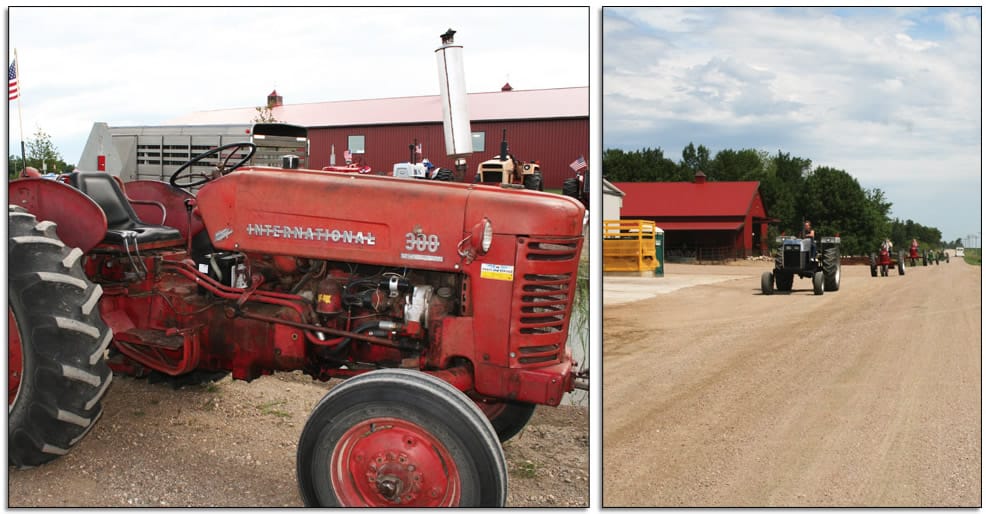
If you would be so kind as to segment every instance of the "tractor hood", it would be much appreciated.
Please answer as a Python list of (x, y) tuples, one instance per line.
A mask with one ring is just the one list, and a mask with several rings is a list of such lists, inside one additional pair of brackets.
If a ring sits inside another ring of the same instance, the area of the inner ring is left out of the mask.
[(197, 195), (198, 211), (216, 248), (222, 250), (443, 270), (453, 269), (462, 260), (456, 248), (484, 218), (489, 220), (496, 235), (513, 235), (573, 237), (581, 235), (584, 209), (578, 201), (559, 195), (468, 184), (319, 171), (251, 167), (241, 169), (204, 186)]

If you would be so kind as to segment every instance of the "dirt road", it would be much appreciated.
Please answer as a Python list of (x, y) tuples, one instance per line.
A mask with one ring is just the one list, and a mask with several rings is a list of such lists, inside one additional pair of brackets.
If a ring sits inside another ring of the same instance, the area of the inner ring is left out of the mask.
[[(8, 507), (220, 507), (302, 507), (296, 483), (295, 460), (298, 439), (310, 411), (331, 386), (297, 373), (280, 373), (247, 383), (226, 378), (215, 384), (186, 387), (176, 391), (166, 384), (152, 384), (145, 380), (117, 376), (104, 402), (104, 414), (91, 433), (69, 454), (39, 468), (23, 470), (8, 469)], [(562, 406), (557, 408), (539, 407), (525, 431), (504, 445), (509, 475), (508, 506), (588, 506), (589, 413), (586, 406)]]
[(761, 296), (759, 275), (771, 265), (759, 262), (715, 267), (668, 265), (665, 275), (730, 275), (727, 280), (606, 307), (608, 288), (604, 280), (603, 349), (603, 506), (981, 506), (981, 333), (981, 269), (952, 258), (950, 264), (908, 269), (906, 275), (871, 279), (868, 266), (843, 266), (842, 290), (814, 297), (809, 281), (796, 279), (792, 295)]

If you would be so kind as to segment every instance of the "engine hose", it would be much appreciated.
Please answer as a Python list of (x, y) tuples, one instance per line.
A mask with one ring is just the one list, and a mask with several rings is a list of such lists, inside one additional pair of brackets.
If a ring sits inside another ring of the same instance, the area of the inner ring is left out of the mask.
[[(351, 337), (345, 337), (342, 341), (333, 347), (330, 351), (330, 355), (337, 355), (348, 346), (352, 339)], [(375, 321), (358, 326), (353, 332), (359, 334), (371, 329), (380, 328), (381, 322)]]

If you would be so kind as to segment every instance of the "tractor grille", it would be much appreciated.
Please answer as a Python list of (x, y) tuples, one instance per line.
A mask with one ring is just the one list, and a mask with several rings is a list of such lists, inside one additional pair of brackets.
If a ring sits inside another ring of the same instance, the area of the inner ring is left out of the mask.
[(483, 171), (482, 178), (482, 183), (498, 183), (502, 182), (503, 172), (501, 171)]
[(804, 268), (804, 264), (802, 261), (804, 255), (799, 246), (785, 246), (783, 253), (783, 264), (785, 269), (800, 269)]
[(578, 256), (581, 245), (581, 238), (556, 239), (528, 239), (520, 238), (515, 279), (511, 339), (512, 364), (521, 367), (557, 362), (564, 352), (578, 271)]

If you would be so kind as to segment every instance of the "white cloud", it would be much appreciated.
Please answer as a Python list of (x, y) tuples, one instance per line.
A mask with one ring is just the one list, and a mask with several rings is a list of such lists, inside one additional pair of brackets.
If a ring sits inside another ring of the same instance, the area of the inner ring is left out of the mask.
[[(666, 9), (662, 8), (604, 9), (603, 86), (604, 140), (607, 147), (662, 147), (668, 155), (676, 155), (688, 141), (715, 149), (760, 148), (783, 151), (845, 169), (873, 187), (885, 182), (899, 185), (964, 182), (972, 203), (979, 206), (981, 139), (981, 21), (977, 10), (923, 9), (737, 8)], [(897, 206), (928, 213), (927, 202)], [(609, 30), (610, 19), (620, 30)]]

